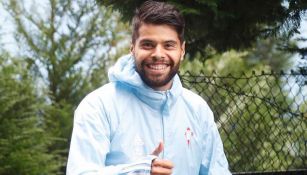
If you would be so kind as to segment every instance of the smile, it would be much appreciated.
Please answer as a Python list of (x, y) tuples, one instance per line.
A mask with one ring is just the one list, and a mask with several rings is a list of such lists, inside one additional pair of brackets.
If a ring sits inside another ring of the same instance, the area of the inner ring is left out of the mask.
[(151, 69), (158, 70), (163, 70), (167, 68), (169, 66), (165, 64), (148, 64), (150, 65), (146, 65)]

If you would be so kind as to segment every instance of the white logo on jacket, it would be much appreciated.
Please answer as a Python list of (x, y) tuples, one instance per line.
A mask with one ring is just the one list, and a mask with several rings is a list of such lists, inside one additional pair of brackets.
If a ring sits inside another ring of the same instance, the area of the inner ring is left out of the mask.
[(144, 156), (145, 155), (144, 148), (145, 143), (144, 142), (142, 138), (137, 134), (134, 138), (132, 143), (133, 145), (133, 159), (138, 159)]

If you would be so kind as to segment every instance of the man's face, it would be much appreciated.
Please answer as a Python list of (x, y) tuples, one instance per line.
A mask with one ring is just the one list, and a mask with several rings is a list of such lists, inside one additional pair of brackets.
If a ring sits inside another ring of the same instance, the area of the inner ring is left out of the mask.
[(163, 91), (171, 88), (172, 83), (172, 79), (178, 71), (180, 63), (183, 58), (185, 51), (185, 44), (183, 43), (181, 44), (177, 33), (175, 29), (170, 26), (166, 25), (162, 25), (146, 24), (143, 23), (139, 29), (138, 33), (138, 37), (135, 42), (131, 47), (131, 53), (134, 55), (135, 59), (136, 68), (143, 81), (149, 86), (156, 90), (160, 90)]

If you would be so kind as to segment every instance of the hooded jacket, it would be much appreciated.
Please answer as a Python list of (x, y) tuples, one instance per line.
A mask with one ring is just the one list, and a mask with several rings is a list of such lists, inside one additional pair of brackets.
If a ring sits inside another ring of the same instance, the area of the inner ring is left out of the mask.
[(130, 55), (126, 55), (118, 60), (116, 64), (108, 71), (110, 83), (109, 83), (92, 92), (84, 98), (75, 111), (73, 131), (69, 153), (67, 168), (67, 175), (85, 175), (89, 174), (94, 175), (114, 175), (127, 173), (142, 170), (150, 172), (151, 162), (154, 157), (150, 155), (162, 140), (164, 144), (164, 149), (158, 158), (170, 160), (174, 164), (173, 175), (224, 175), (231, 174), (228, 169), (228, 164), (223, 150), (223, 146), (211, 111), (207, 104), (202, 98), (191, 91), (183, 88), (178, 75), (173, 78), (173, 83), (171, 89), (164, 91), (156, 91), (149, 87), (144, 83), (135, 69), (134, 58)]

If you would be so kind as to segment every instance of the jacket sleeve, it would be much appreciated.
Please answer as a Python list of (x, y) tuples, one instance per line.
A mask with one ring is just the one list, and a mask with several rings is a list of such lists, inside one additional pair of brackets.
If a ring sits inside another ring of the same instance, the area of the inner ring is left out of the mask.
[(231, 173), (228, 168), (228, 164), (223, 148), (222, 140), (221, 140), (216, 124), (215, 124), (212, 111), (209, 109), (205, 112), (206, 114), (203, 113), (208, 120), (205, 125), (206, 131), (204, 131), (203, 144), (202, 142), (203, 148), (203, 156), (201, 165), (199, 175), (231, 175)]
[(128, 172), (141, 170), (150, 171), (151, 166), (151, 162), (155, 157), (150, 155), (145, 157), (141, 160), (137, 162), (129, 162), (129, 164), (121, 164), (109, 166), (105, 166), (106, 157), (110, 150), (110, 141), (111, 129), (110, 122), (102, 109), (97, 109), (97, 105), (89, 104), (85, 102), (81, 102), (81, 103), (75, 112), (74, 121), (73, 131), (71, 140), (69, 153), (66, 172), (67, 175), (112, 175), (116, 175), (126, 173)]

